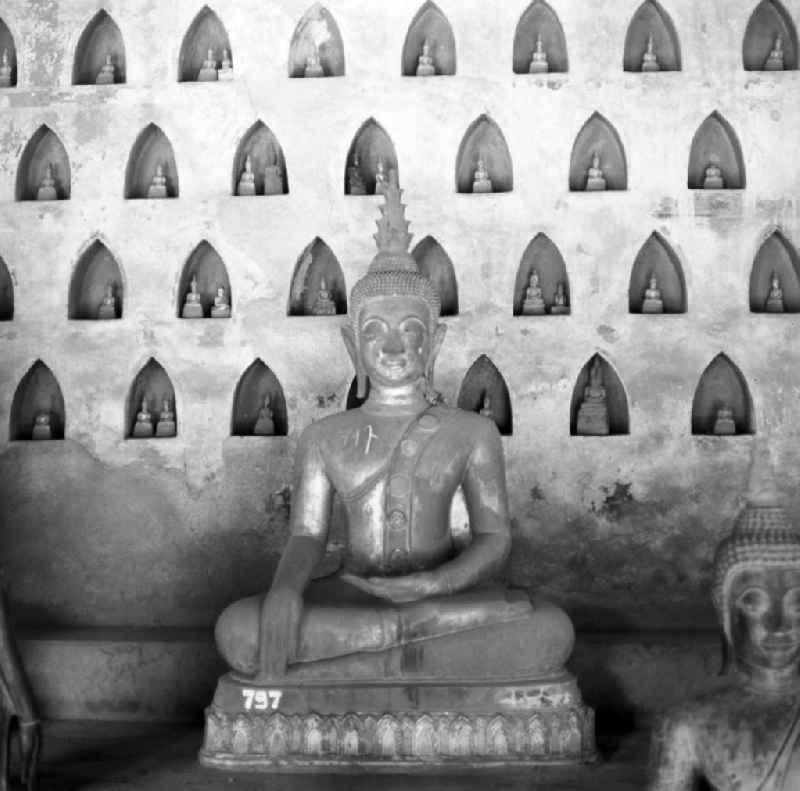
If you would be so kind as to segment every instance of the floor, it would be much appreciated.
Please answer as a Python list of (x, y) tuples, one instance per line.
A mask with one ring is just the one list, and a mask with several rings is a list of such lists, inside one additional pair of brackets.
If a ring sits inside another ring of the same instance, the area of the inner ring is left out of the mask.
[(519, 791), (539, 788), (560, 791), (641, 791), (646, 787), (646, 760), (649, 734), (643, 730), (613, 739), (603, 746), (604, 760), (592, 766), (534, 771), (461, 775), (368, 775), (364, 774), (314, 775), (234, 775), (203, 769), (197, 764), (196, 755), (203, 735), (198, 727), (86, 722), (48, 722), (44, 731), (45, 746), (36, 791), (133, 791), (207, 791), (222, 789), (233, 791), (372, 791), (404, 791), (412, 788), (416, 791)]

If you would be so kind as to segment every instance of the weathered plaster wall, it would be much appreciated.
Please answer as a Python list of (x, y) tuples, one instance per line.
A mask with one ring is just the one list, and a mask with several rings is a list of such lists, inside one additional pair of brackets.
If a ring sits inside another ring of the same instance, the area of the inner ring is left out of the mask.
[[(287, 486), (297, 436), (307, 424), (341, 408), (353, 374), (337, 329), (342, 319), (286, 318), (290, 279), (299, 253), (318, 235), (336, 252), (350, 288), (371, 261), (378, 199), (343, 196), (345, 157), (357, 128), (373, 115), (393, 138), (415, 240), (432, 233), (455, 262), (461, 314), (452, 318), (438, 367), (437, 384), (453, 403), (464, 373), (479, 354), (487, 353), (505, 376), (514, 408), (514, 435), (505, 440), (516, 543), (508, 577), (562, 601), (582, 628), (702, 628), (714, 624), (706, 588), (712, 549), (736, 510), (753, 437), (692, 437), (690, 415), (694, 387), (713, 356), (724, 350), (742, 370), (752, 392), (757, 433), (770, 436), (782, 470), (798, 469), (800, 370), (797, 317), (749, 314), (748, 283), (754, 254), (775, 227), (800, 246), (798, 146), (800, 71), (765, 75), (742, 70), (741, 41), (754, 2), (677, 0), (665, 3), (680, 36), (684, 71), (649, 76), (622, 72), (624, 34), (639, 0), (552, 1), (565, 30), (571, 71), (542, 80), (512, 74), (512, 43), (525, 0), (441, 0), (457, 43), (457, 76), (427, 80), (400, 77), (401, 48), (418, 0), (376, 4), (328, 0), (344, 39), (347, 74), (335, 80), (287, 79), (288, 45), (306, 0), (213, 3), (230, 36), (237, 79), (231, 84), (177, 83), (180, 41), (202, 3), (110, 0), (103, 4), (119, 25), (125, 40), (128, 84), (109, 89), (70, 86), (73, 52), (83, 27), (101, 5), (93, 0), (8, 0), (1, 13), (17, 39), (19, 86), (0, 93), (0, 253), (13, 274), (16, 302), (14, 321), (0, 324), (0, 558), (22, 622), (39, 625), (208, 627), (227, 601), (266, 587), (286, 536), (286, 509), (275, 494)], [(569, 408), (573, 385), (585, 361), (598, 350), (614, 365), (628, 392), (631, 434), (607, 438), (569, 437)], [(744, 153), (748, 188), (715, 204), (685, 187), (690, 144), (697, 127), (715, 108), (733, 125)], [(654, 229), (668, 240), (681, 260), (688, 291), (688, 314), (657, 317), (628, 314), (628, 281), (636, 253)], [(517, 267), (528, 242), (542, 231), (560, 248), (570, 274), (571, 317), (513, 318), (512, 301)], [(628, 155), (628, 192), (581, 194), (567, 192), (571, 148), (578, 131), (594, 110), (614, 123)], [(79, 255), (98, 235), (122, 264), (125, 292), (124, 319), (112, 323), (67, 320), (68, 283)], [(455, 156), (468, 125), (484, 111), (500, 124), (514, 164), (514, 192), (484, 197), (455, 193)], [(39, 357), (58, 377), (66, 402), (66, 441), (8, 444), (9, 414), (16, 383)], [(276, 372), (290, 411), (288, 439), (230, 438), (232, 398), (239, 377), (258, 355)], [(181, 266), (201, 238), (213, 243), (227, 265), (233, 294), (232, 320), (188, 323), (175, 317)], [(50, 204), (13, 202), (16, 169), (24, 144), (42, 122), (56, 130), (69, 154), (73, 176), (71, 201)], [(125, 404), (132, 378), (151, 355), (165, 367), (175, 386), (180, 436), (168, 441), (125, 441)], [(274, 131), (285, 153), (291, 193), (263, 200), (230, 197), (231, 170), (237, 142), (259, 117)], [(127, 201), (122, 198), (128, 153), (141, 128), (158, 123), (173, 143), (181, 185), (177, 201)], [(800, 509), (790, 471), (779, 481), (794, 514)], [(798, 24), (800, 0), (784, 4)]]

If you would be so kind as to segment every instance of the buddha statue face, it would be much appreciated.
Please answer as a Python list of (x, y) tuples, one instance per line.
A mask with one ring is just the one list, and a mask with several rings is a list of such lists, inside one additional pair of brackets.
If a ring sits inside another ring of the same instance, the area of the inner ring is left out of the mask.
[(742, 669), (751, 673), (757, 670), (776, 671), (790, 671), (800, 665), (800, 568), (795, 566), (775, 567), (753, 567), (741, 570), (732, 581), (727, 601), (730, 622), (730, 639), (737, 661)]

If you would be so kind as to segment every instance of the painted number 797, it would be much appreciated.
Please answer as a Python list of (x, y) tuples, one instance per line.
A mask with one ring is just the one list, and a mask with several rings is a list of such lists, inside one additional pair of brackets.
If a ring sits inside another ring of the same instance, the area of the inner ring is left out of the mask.
[(260, 711), (264, 711), (269, 709), (276, 710), (278, 709), (283, 692), (278, 690), (250, 689), (243, 689), (242, 693), (244, 700), (244, 706), (247, 711), (253, 710)]

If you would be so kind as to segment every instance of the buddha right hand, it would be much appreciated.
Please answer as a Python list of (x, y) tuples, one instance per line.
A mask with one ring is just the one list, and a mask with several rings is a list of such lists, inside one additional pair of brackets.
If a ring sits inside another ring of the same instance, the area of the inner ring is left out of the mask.
[(259, 661), (261, 674), (270, 679), (284, 676), (288, 665), (296, 659), (303, 600), (301, 595), (291, 588), (281, 586), (277, 588), (273, 587), (265, 597), (261, 608)]

